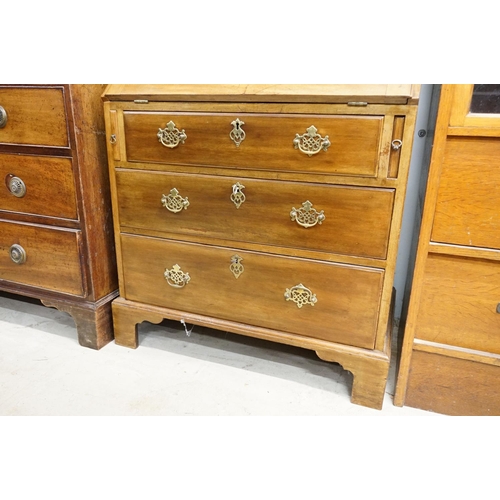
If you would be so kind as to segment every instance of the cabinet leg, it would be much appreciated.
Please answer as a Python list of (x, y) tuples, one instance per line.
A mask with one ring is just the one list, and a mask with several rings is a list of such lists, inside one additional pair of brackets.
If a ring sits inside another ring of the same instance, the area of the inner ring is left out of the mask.
[(129, 302), (122, 298), (118, 298), (113, 302), (112, 307), (114, 328), (115, 344), (134, 349), (138, 347), (138, 324), (144, 321), (148, 321), (157, 324), (162, 322), (164, 317), (160, 315), (147, 312), (143, 309), (135, 307)]
[(339, 363), (345, 370), (350, 371), (353, 375), (353, 384), (351, 398), (352, 403), (380, 410), (382, 409), (389, 369), (389, 358), (381, 357), (380, 358), (367, 356), (366, 357), (354, 356), (344, 353), (324, 351), (316, 351), (319, 358), (326, 361)]
[(42, 303), (46, 306), (55, 308), (71, 315), (76, 325), (78, 336), (78, 341), (82, 346), (98, 350), (113, 340), (113, 326), (111, 308), (111, 302), (117, 294), (112, 294), (94, 303), (90, 302), (79, 303), (55, 299), (41, 299)]

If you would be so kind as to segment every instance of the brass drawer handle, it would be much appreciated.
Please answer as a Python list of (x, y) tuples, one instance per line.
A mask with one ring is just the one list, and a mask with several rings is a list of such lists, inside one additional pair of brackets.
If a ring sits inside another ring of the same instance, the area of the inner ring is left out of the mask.
[(27, 261), (27, 256), (26, 252), (22, 246), (18, 244), (14, 244), (10, 247), (9, 251), (11, 260), (16, 264), (23, 264)]
[(18, 177), (10, 175), (8, 179), (7, 184), (8, 188), (11, 193), (12, 194), (17, 197), (20, 198), (24, 197), (26, 193), (26, 186), (24, 182)]
[(245, 132), (242, 128), (242, 126), (246, 123), (237, 118), (230, 124), (234, 126), (229, 135), (237, 147), (238, 147), (245, 138), (246, 136)]
[(1, 106), (0, 107), (0, 128), (1, 128), (5, 127), (8, 118), (6, 110)]
[(180, 196), (179, 191), (175, 188), (173, 188), (168, 195), (163, 195), (161, 201), (163, 206), (173, 213), (177, 213), (184, 209), (185, 211), (190, 204), (187, 197), (183, 198)]
[(174, 122), (170, 121), (166, 126), (166, 128), (164, 129), (159, 128), (157, 135), (158, 139), (164, 146), (169, 148), (173, 148), (177, 147), (180, 143), (184, 144), (184, 143), (187, 138), (187, 136), (184, 130), (180, 131), (177, 129)]
[(394, 139), (391, 143), (391, 146), (393, 150), (398, 151), (402, 146), (402, 141), (398, 139)]
[(293, 207), (290, 213), (291, 220), (296, 222), (303, 227), (308, 228), (316, 225), (317, 224), (322, 224), (326, 217), (322, 209), (319, 213), (313, 208), (313, 204), (308, 200), (302, 204), (302, 208), (298, 209)]
[(189, 282), (191, 278), (190, 279), (189, 273), (184, 273), (178, 264), (175, 264), (171, 270), (165, 269), (164, 276), (167, 281), (169, 285), (175, 288), (182, 288)]
[(291, 300), (296, 303), (297, 307), (300, 308), (304, 305), (310, 304), (308, 305), (314, 306), (317, 302), (317, 298), (315, 294), (309, 289), (302, 284), (299, 284), (289, 289), (287, 288), (285, 292), (284, 296), (287, 301)]
[(307, 133), (302, 135), (296, 134), (295, 138), (293, 142), (295, 149), (298, 149), (305, 154), (311, 156), (318, 153), (322, 150), (326, 152), (331, 143), (330, 143), (328, 135), (323, 138), (320, 134), (317, 133), (317, 128), (312, 124), (306, 131)]
[(111, 145), (115, 145), (117, 142), (117, 138), (115, 134), (112, 134), (110, 137), (110, 143)]
[(246, 197), (242, 190), (246, 187), (245, 186), (238, 182), (232, 186), (232, 189), (231, 200), (235, 205), (238, 210), (240, 206), (241, 206), (241, 204), (245, 202)]

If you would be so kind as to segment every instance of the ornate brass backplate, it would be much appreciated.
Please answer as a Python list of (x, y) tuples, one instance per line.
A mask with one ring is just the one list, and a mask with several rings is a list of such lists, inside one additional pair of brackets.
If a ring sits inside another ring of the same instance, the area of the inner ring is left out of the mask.
[(239, 147), (241, 143), (245, 138), (246, 134), (242, 127), (245, 123), (238, 118), (235, 118), (237, 119), (230, 123), (234, 126), (229, 135), (237, 147)]
[(175, 188), (173, 188), (168, 195), (163, 195), (161, 199), (162, 205), (170, 211), (174, 213), (180, 212), (183, 208), (185, 211), (190, 204), (187, 197), (185, 198), (181, 197), (178, 190)]
[(164, 276), (167, 281), (169, 285), (175, 288), (182, 288), (189, 282), (191, 278), (190, 279), (189, 273), (184, 273), (178, 264), (175, 264), (171, 270), (165, 269)]
[(174, 122), (170, 121), (166, 126), (166, 128), (164, 129), (159, 128), (157, 135), (159, 141), (166, 147), (171, 148), (176, 148), (179, 144), (183, 144), (187, 138), (187, 136), (184, 130), (180, 131), (177, 129)]
[(331, 143), (330, 143), (328, 135), (323, 138), (317, 132), (317, 128), (312, 124), (307, 130), (306, 128), (306, 133), (302, 135), (296, 134), (295, 138), (293, 142), (295, 149), (298, 149), (302, 152), (310, 156), (314, 155), (318, 153), (322, 150), (326, 152)]
[(231, 196), (231, 200), (235, 205), (237, 209), (238, 209), (245, 200), (246, 199), (245, 195), (242, 190), (246, 187), (245, 186), (238, 182), (232, 186), (233, 191), (232, 192)]
[(302, 308), (302, 306), (308, 304), (312, 306), (317, 303), (317, 299), (315, 294), (309, 289), (302, 284), (299, 284), (289, 289), (287, 288), (285, 292), (284, 296), (287, 301), (291, 301), (295, 302), (298, 308)]
[(241, 263), (243, 259), (239, 256), (236, 254), (231, 257), (231, 262), (230, 269), (237, 280), (244, 271), (244, 267)]
[(290, 213), (291, 220), (296, 222), (300, 225), (306, 228), (314, 226), (317, 224), (322, 224), (326, 217), (322, 209), (319, 213), (313, 208), (313, 204), (308, 200), (302, 204), (302, 208), (298, 209), (293, 207)]

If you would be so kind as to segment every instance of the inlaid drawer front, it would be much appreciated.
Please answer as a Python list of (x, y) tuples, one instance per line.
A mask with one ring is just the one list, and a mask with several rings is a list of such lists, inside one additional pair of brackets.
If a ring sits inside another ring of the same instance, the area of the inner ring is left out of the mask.
[(460, 138), (448, 138), (443, 164), (432, 233), (432, 241), (470, 246), (500, 249), (500, 139), (482, 138)]
[(372, 269), (243, 251), (234, 249), (176, 242), (154, 238), (126, 235), (121, 235), (125, 295), (126, 299), (278, 330), (300, 335), (367, 348), (373, 348), (384, 271)]
[(482, 351), (500, 354), (500, 262), (435, 254), (429, 254), (425, 270), (421, 303), (417, 320), (416, 337), (424, 340)]
[(0, 154), (0, 178), (3, 182), (0, 186), (0, 210), (3, 210), (61, 218), (77, 219), (77, 209), (75, 188), (73, 176), (71, 159), (42, 156), (32, 156)]
[(202, 235), (225, 240), (241, 241), (383, 259), (386, 255), (392, 212), (394, 194), (392, 190), (264, 180), (232, 177), (206, 176), (125, 170), (118, 169), (116, 173), (120, 224), (122, 231), (133, 228), (145, 231), (149, 230), (195, 236)]
[(64, 230), (32, 225), (0, 221), (0, 279), (76, 295), (83, 295), (79, 248), (81, 236), (80, 231)]
[(39, 145), (61, 147), (67, 147), (69, 144), (63, 92), (62, 89), (42, 88), (0, 88), (0, 143), (6, 143), (26, 145)]
[(152, 112), (124, 112), (127, 158), (130, 162), (150, 162), (170, 164), (200, 165), (296, 172), (323, 173), (375, 177), (377, 173), (380, 139), (383, 123), (383, 116), (305, 115), (223, 114), (156, 113)]

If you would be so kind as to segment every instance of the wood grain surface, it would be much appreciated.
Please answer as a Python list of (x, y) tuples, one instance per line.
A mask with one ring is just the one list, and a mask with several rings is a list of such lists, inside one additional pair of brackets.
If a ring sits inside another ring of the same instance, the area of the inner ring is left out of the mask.
[(63, 88), (12, 88), (0, 86), (0, 105), (6, 110), (8, 117), (7, 124), (0, 131), (0, 143), (6, 143), (30, 145), (40, 145), (64, 147), (69, 146), (68, 125), (66, 118), (66, 113)]
[[(120, 224), (123, 232), (127, 232), (127, 228), (135, 228), (144, 231), (152, 230), (178, 234), (180, 239), (184, 235), (199, 235), (228, 240), (268, 244), (299, 249), (304, 249), (382, 259), (386, 257), (389, 232), (391, 225), (394, 191), (386, 189), (360, 188), (345, 186), (330, 186), (319, 184), (261, 180), (236, 177), (190, 175), (122, 170), (117, 170), (116, 175)], [(311, 201), (316, 212), (323, 211), (326, 219), (321, 223), (307, 229), (291, 219), (290, 212), (294, 209), (303, 209), (303, 203)], [(161, 202), (163, 194), (168, 196), (173, 188), (177, 189), (181, 196), (188, 199), (189, 206), (177, 213), (170, 212)], [(244, 187), (245, 200), (238, 209), (231, 199), (233, 187), (238, 182)]]
[[(239, 168), (249, 167), (253, 169), (297, 171), (311, 173), (333, 173), (375, 177), (377, 173), (380, 137), (383, 121), (382, 116), (326, 116), (308, 115), (286, 116), (282, 115), (207, 113), (146, 113), (125, 112), (124, 116), (127, 157), (130, 162), (152, 162), (172, 164), (206, 165)], [(307, 136), (307, 130), (313, 124), (322, 138), (328, 136), (331, 146), (325, 151), (309, 156), (294, 148), (293, 142), (297, 134)], [(179, 130), (184, 130), (187, 137), (184, 143), (172, 149), (163, 146), (159, 141), (157, 135), (159, 128), (164, 129), (171, 120)], [(238, 118), (246, 123), (242, 126), (246, 136), (238, 148), (229, 136), (233, 127), (231, 123)]]

